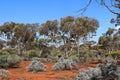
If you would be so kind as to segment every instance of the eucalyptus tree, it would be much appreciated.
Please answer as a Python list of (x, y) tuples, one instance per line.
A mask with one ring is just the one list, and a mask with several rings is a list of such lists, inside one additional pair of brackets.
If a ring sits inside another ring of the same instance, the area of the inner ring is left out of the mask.
[(58, 32), (58, 21), (56, 20), (51, 21), (53, 20), (47, 20), (45, 23), (41, 24), (40, 29), (39, 27), (39, 31), (40, 35), (44, 36), (45, 39), (45, 36), (48, 38), (43, 40), (47, 40), (45, 41), (44, 42), (48, 41), (48, 43), (52, 42), (50, 43), (56, 43), (56, 41), (55, 37), (57, 36)]
[(12, 37), (14, 32), (13, 29), (15, 27), (16, 23), (12, 22), (5, 22), (4, 24), (0, 26), (0, 35), (1, 37), (6, 39), (6, 41), (10, 40)]
[[(33, 42), (36, 37), (36, 30), (38, 26), (38, 24), (23, 24), (11, 22), (7, 22), (5, 23), (1, 26), (0, 27), (1, 35), (5, 34), (4, 35), (8, 38), (6, 39), (9, 40), (9, 46), (14, 47), (16, 47), (21, 50), (23, 49), (26, 50), (28, 45), (32, 43), (30, 42)], [(20, 54), (21, 54), (20, 50), (19, 53)], [(1, 37), (3, 37), (2, 35)]]
[[(36, 33), (38, 25), (37, 23), (35, 24), (16, 24), (15, 28), (14, 29), (14, 35), (11, 41), (12, 44), (11, 45), (13, 44), (13, 46), (15, 42), (15, 46), (19, 47), (20, 49), (21, 51), (21, 49), (25, 50), (29, 48), (27, 47), (31, 45), (30, 44), (34, 41), (36, 37)], [(16, 46), (16, 44), (17, 44), (17, 45)]]
[(73, 47), (72, 43), (73, 44), (77, 46), (78, 46), (78, 52), (77, 52), (79, 55), (79, 46), (82, 42), (83, 44), (83, 41), (87, 40), (87, 38), (93, 36), (96, 32), (96, 31), (99, 26), (99, 24), (97, 20), (92, 18), (85, 17), (81, 17), (75, 18), (71, 16), (68, 16), (64, 18), (61, 18), (61, 23), (60, 28), (62, 36), (63, 41), (65, 46), (64, 47), (64, 51), (67, 52), (71, 51), (71, 50)]
[(108, 29), (108, 30), (104, 35), (100, 36), (99, 40), (98, 41), (99, 46), (102, 46), (105, 51), (107, 52), (116, 51), (114, 50), (119, 50), (120, 48), (119, 49), (120, 43), (120, 37), (119, 30), (115, 31), (115, 29), (111, 28)]

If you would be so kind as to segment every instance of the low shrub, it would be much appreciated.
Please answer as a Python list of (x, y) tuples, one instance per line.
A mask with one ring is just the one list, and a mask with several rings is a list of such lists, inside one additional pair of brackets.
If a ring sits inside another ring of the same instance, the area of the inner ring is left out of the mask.
[(7, 49), (3, 49), (2, 51), (6, 51), (11, 54), (18, 54), (18, 49), (16, 48), (5, 48)]
[(20, 63), (21, 61), (21, 59), (18, 55), (14, 54), (8, 54), (4, 55), (0, 55), (0, 68), (11, 67), (12, 67)]
[(0, 78), (2, 78), (2, 80), (5, 79), (6, 80), (7, 79), (9, 75), (9, 71), (4, 69), (0, 69)]
[(101, 64), (101, 63), (96, 66), (98, 67), (94, 68), (88, 68), (88, 70), (81, 70), (79, 71), (77, 76), (76, 79), (77, 80), (120, 80), (120, 72), (116, 64), (116, 63), (113, 62), (115, 61), (110, 61), (112, 62), (108, 62), (105, 66), (105, 64)]
[(46, 71), (47, 67), (47, 66), (40, 62), (40, 59), (36, 57), (34, 57), (32, 63), (26, 68), (28, 72), (29, 71), (35, 73), (43, 71)]
[(1, 55), (9, 55), (10, 53), (6, 51), (2, 51), (1, 49), (0, 54)]
[(120, 59), (120, 50), (118, 51), (113, 51), (109, 53), (106, 54), (106, 56), (113, 56), (111, 57)]
[(13, 54), (9, 55), (7, 58), (7, 62), (9, 65), (9, 67), (11, 67), (20, 63), (21, 61), (21, 60), (20, 56)]
[(43, 51), (30, 50), (26, 51), (25, 51), (22, 55), (25, 61), (26, 60), (30, 60), (34, 57), (40, 57), (41, 56), (41, 52)]
[(8, 55), (0, 55), (0, 68), (8, 67), (9, 65), (7, 61)]
[(71, 55), (70, 58), (71, 59), (74, 61), (79, 62), (79, 59), (77, 55)]
[(77, 65), (76, 61), (75, 61), (71, 59), (67, 59), (61, 58), (53, 65), (52, 70), (56, 71), (57, 70), (71, 70), (73, 68), (77, 67)]

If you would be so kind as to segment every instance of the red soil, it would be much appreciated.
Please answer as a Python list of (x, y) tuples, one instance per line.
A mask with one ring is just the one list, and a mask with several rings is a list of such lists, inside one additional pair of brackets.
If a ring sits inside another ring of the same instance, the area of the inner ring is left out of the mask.
[[(9, 69), (10, 73), (9, 80), (74, 80), (76, 75), (77, 75), (79, 69), (86, 69), (89, 67), (87, 66), (79, 65), (77, 69), (68, 70), (60, 71), (52, 71), (51, 69), (53, 65), (54, 64), (48, 63), (45, 64), (49, 67), (48, 68), (46, 72), (42, 72), (36, 73), (28, 72), (26, 71), (26, 67), (32, 62), (28, 61), (22, 61), (24, 62), (20, 63), (19, 68), (15, 68)], [(95, 64), (90, 64), (89, 66), (93, 67), (97, 66)]]

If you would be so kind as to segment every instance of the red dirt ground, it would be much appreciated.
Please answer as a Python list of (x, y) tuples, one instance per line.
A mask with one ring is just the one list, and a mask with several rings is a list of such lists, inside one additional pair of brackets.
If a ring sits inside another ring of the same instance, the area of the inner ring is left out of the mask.
[[(19, 68), (16, 68), (8, 69), (10, 72), (9, 80), (74, 80), (76, 75), (77, 75), (79, 69), (86, 69), (89, 67), (87, 66), (80, 65), (79, 64), (78, 69), (67, 70), (61, 71), (52, 71), (51, 69), (53, 65), (52, 63), (45, 63), (48, 67), (47, 71), (46, 72), (42, 72), (36, 73), (28, 72), (26, 71), (26, 67), (32, 62), (29, 61), (24, 61), (20, 63)], [(90, 64), (89, 66), (93, 67), (97, 66), (95, 64)]]

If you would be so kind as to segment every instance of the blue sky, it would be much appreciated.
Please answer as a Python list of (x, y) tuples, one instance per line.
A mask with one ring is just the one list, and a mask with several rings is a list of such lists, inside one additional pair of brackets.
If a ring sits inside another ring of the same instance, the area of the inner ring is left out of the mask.
[[(87, 0), (0, 0), (0, 25), (1, 25), (5, 22), (9, 22), (11, 21), (21, 23), (40, 23), (40, 24), (46, 21), (47, 20), (53, 20), (55, 19), (60, 20), (60, 18), (68, 16), (73, 16), (77, 17), (82, 15), (80, 15), (76, 12), (81, 8), (84, 7), (87, 2)], [(103, 33), (109, 28), (107, 27), (114, 27), (114, 25), (109, 23), (111, 18), (113, 18), (116, 16), (111, 13), (105, 8), (99, 5), (98, 5), (94, 0), (88, 9), (82, 16), (87, 16), (88, 16), (92, 18), (96, 18), (99, 22), (100, 23), (100, 27), (97, 31), (97, 35), (99, 36)], [(96, 41), (98, 37), (94, 37), (94, 38)]]

